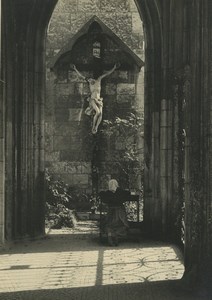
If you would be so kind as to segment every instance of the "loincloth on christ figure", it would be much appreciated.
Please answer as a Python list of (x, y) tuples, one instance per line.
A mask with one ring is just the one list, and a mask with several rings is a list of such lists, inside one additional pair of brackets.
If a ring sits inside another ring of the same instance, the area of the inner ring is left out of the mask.
[(97, 99), (98, 98), (90, 98), (89, 96), (88, 100), (89, 102), (89, 106), (86, 108), (85, 113), (86, 115), (90, 116), (95, 114), (96, 112), (94, 108), (94, 103), (99, 109), (103, 107), (103, 98), (101, 97)]

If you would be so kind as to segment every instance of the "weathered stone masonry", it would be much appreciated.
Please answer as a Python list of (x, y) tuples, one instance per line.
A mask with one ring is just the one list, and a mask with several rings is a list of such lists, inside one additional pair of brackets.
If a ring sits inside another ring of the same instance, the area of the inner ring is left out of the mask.
[[(165, 99), (167, 115), (170, 107), (169, 103), (176, 102), (175, 95), (171, 96), (170, 89), (172, 85), (170, 79), (181, 70), (188, 66), (191, 70), (189, 79), (183, 85), (187, 86), (185, 114), (185, 127), (187, 135), (185, 143), (185, 228), (186, 232), (185, 245), (185, 275), (195, 280), (192, 288), (199, 284), (211, 288), (212, 235), (211, 216), (212, 199), (211, 186), (211, 150), (212, 146), (211, 131), (212, 118), (211, 109), (211, 48), (212, 32), (211, 15), (212, 9), (210, 0), (194, 1), (196, 0), (184, 1), (138, 0), (137, 4), (143, 19), (146, 39), (145, 72), (145, 162), (146, 166), (145, 193), (145, 205), (144, 216), (146, 227), (152, 233), (158, 233), (157, 237), (171, 237), (173, 228), (175, 211), (172, 212), (172, 197), (174, 193), (169, 193), (170, 184), (161, 198), (160, 187), (160, 166), (164, 164), (162, 150), (160, 143), (160, 130), (161, 102)], [(4, 232), (7, 239), (23, 238), (27, 236), (37, 236), (44, 233), (44, 213), (42, 209), (44, 202), (41, 186), (35, 184), (38, 177), (43, 185), (43, 177), (37, 175), (43, 172), (42, 147), (41, 139), (43, 131), (38, 131), (37, 139), (31, 134), (35, 132), (34, 122), (35, 102), (42, 108), (44, 89), (44, 50), (45, 32), (48, 22), (56, 1), (48, 0), (2, 0), (3, 29), (3, 41), (2, 78), (7, 84), (3, 86), (3, 105), (1, 106), (5, 129), (2, 132), (1, 141), (5, 142), (2, 154), (2, 165), (5, 164), (5, 173), (2, 173), (3, 183), (1, 198), (1, 210), (0, 223), (3, 227), (0, 240), (4, 240)], [(26, 114), (22, 114), (25, 103), (31, 103), (33, 109)], [(172, 162), (167, 164), (169, 168), (173, 166), (173, 158), (176, 154), (172, 147)], [(6, 207), (5, 222), (2, 213)], [(40, 153), (39, 158), (35, 160), (35, 153)], [(160, 210), (163, 204), (168, 210)], [(27, 186), (27, 197), (23, 192)], [(169, 200), (164, 205), (165, 197)], [(171, 132), (174, 141), (175, 133)], [(172, 183), (176, 179), (173, 174)]]
[[(54, 11), (49, 27), (47, 49), (47, 70), (46, 119), (45, 123), (46, 129), (46, 165), (50, 173), (63, 180), (71, 186), (77, 186), (84, 192), (90, 193), (92, 189), (92, 154), (95, 142), (90, 134), (90, 119), (83, 114), (86, 106), (86, 98), (89, 94), (88, 84), (77, 76), (68, 66), (72, 63), (76, 64), (86, 76), (94, 77), (96, 71), (100, 74), (105, 70), (110, 68), (124, 56), (124, 49), (119, 49), (110, 38), (101, 37), (104, 48), (104, 57), (102, 66), (91, 56), (93, 44), (89, 44), (89, 26), (93, 26), (96, 20), (100, 22), (103, 27), (109, 26), (106, 34), (111, 35), (117, 39), (121, 38), (124, 48), (128, 47), (141, 57), (143, 57), (143, 46), (142, 23), (136, 7), (133, 1), (124, 1), (120, 7), (118, 3), (99, 1), (95, 2), (85, 1), (76, 1), (76, 7), (70, 7), (69, 1), (60, 1)], [(111, 119), (116, 116), (123, 117), (134, 109), (138, 113), (143, 111), (143, 69), (129, 68), (129, 59), (127, 68), (123, 66), (112, 74), (102, 82), (102, 95), (104, 99), (104, 109), (103, 118)], [(100, 177), (99, 188), (105, 188), (109, 176), (117, 176), (117, 168), (113, 161), (114, 154), (121, 150), (119, 140), (115, 143), (101, 140), (98, 158), (102, 163), (99, 167)], [(122, 12), (113, 23), (118, 11)], [(83, 34), (87, 34), (87, 38), (83, 40)], [(127, 58), (121, 62), (126, 65)], [(116, 56), (114, 51), (118, 51)], [(111, 151), (107, 152), (109, 147)], [(73, 44), (73, 48), (69, 45)]]

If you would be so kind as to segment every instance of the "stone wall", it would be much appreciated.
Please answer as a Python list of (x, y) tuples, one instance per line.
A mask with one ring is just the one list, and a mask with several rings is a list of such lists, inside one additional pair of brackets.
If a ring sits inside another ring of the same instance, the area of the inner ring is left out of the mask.
[[(46, 166), (51, 174), (63, 180), (68, 184), (72, 186), (78, 186), (82, 192), (88, 193), (92, 193), (92, 160), (95, 143), (94, 138), (91, 134), (91, 120), (83, 113), (86, 106), (86, 98), (89, 94), (88, 84), (77, 76), (76, 73), (69, 68), (62, 66), (53, 71), (49, 68), (51, 62), (58, 53), (93, 16), (96, 16), (110, 29), (140, 58), (144, 59), (143, 39), (142, 30), (142, 23), (136, 7), (134, 1), (130, 0), (120, 1), (90, 1), (78, 0), (72, 1), (62, 0), (58, 2), (51, 19), (48, 30), (47, 43), (47, 73), (45, 118), (46, 154)], [(144, 106), (143, 102), (144, 78), (143, 68), (140, 71), (135, 67), (130, 69), (122, 68), (116, 71), (102, 82), (102, 96), (104, 100), (104, 110), (103, 119), (110, 119), (116, 116), (123, 117), (131, 111), (143, 112)], [(105, 183), (109, 176), (119, 177), (112, 157), (117, 156), (119, 151), (123, 151), (123, 146), (119, 140), (115, 141), (109, 141), (100, 137), (98, 143), (100, 143), (98, 158), (102, 163), (99, 167), (101, 171), (99, 184), (99, 188), (106, 188)], [(93, 76), (91, 70), (86, 70), (81, 66), (83, 74), (87, 76)], [(69, 62), (76, 63), (73, 59), (65, 55), (59, 61), (66, 59)], [(78, 49), (79, 57), (82, 50)]]

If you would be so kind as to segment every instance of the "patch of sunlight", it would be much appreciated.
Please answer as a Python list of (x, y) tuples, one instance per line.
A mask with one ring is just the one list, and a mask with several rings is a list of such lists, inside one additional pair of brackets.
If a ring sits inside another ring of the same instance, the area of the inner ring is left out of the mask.
[(154, 281), (173, 280), (179, 279), (183, 276), (184, 268), (183, 263), (173, 247), (151, 247), (147, 248), (140, 248), (124, 249), (106, 250), (104, 254), (103, 275), (103, 285), (112, 284), (130, 283), (134, 283), (150, 281)]
[(28, 253), (24, 254), (1, 255), (0, 272), (0, 292), (8, 292), (45, 289), (54, 289), (74, 287), (94, 286), (96, 283), (97, 271), (98, 251), (73, 251), (67, 252)]
[(5, 255), (1, 255), (0, 272), (0, 292), (10, 292), (31, 290), (67, 288), (96, 286), (113, 284), (136, 283), (148, 281), (155, 281), (180, 279), (184, 271), (184, 267), (177, 253), (173, 247), (138, 247), (124, 248), (121, 246), (116, 248), (100, 247), (96, 250), (84, 249), (83, 248), (77, 251), (65, 251), (34, 253), (24, 253)]

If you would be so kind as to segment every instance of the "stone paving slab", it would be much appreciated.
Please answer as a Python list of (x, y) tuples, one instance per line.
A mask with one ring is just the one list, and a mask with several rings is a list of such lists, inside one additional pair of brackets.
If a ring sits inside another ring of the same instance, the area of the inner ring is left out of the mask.
[(151, 241), (123, 242), (119, 247), (111, 247), (100, 244), (96, 223), (89, 221), (79, 222), (76, 229), (51, 230), (44, 239), (28, 242), (15, 244), (0, 252), (0, 299), (9, 300), (16, 299), (31, 300), (91, 300), (132, 300), (143, 299), (147, 300), (162, 299), (173, 300), (177, 299), (194, 300), (207, 299), (202, 297), (191, 295), (190, 291), (183, 289), (181, 280), (184, 270), (181, 253), (175, 246)]

